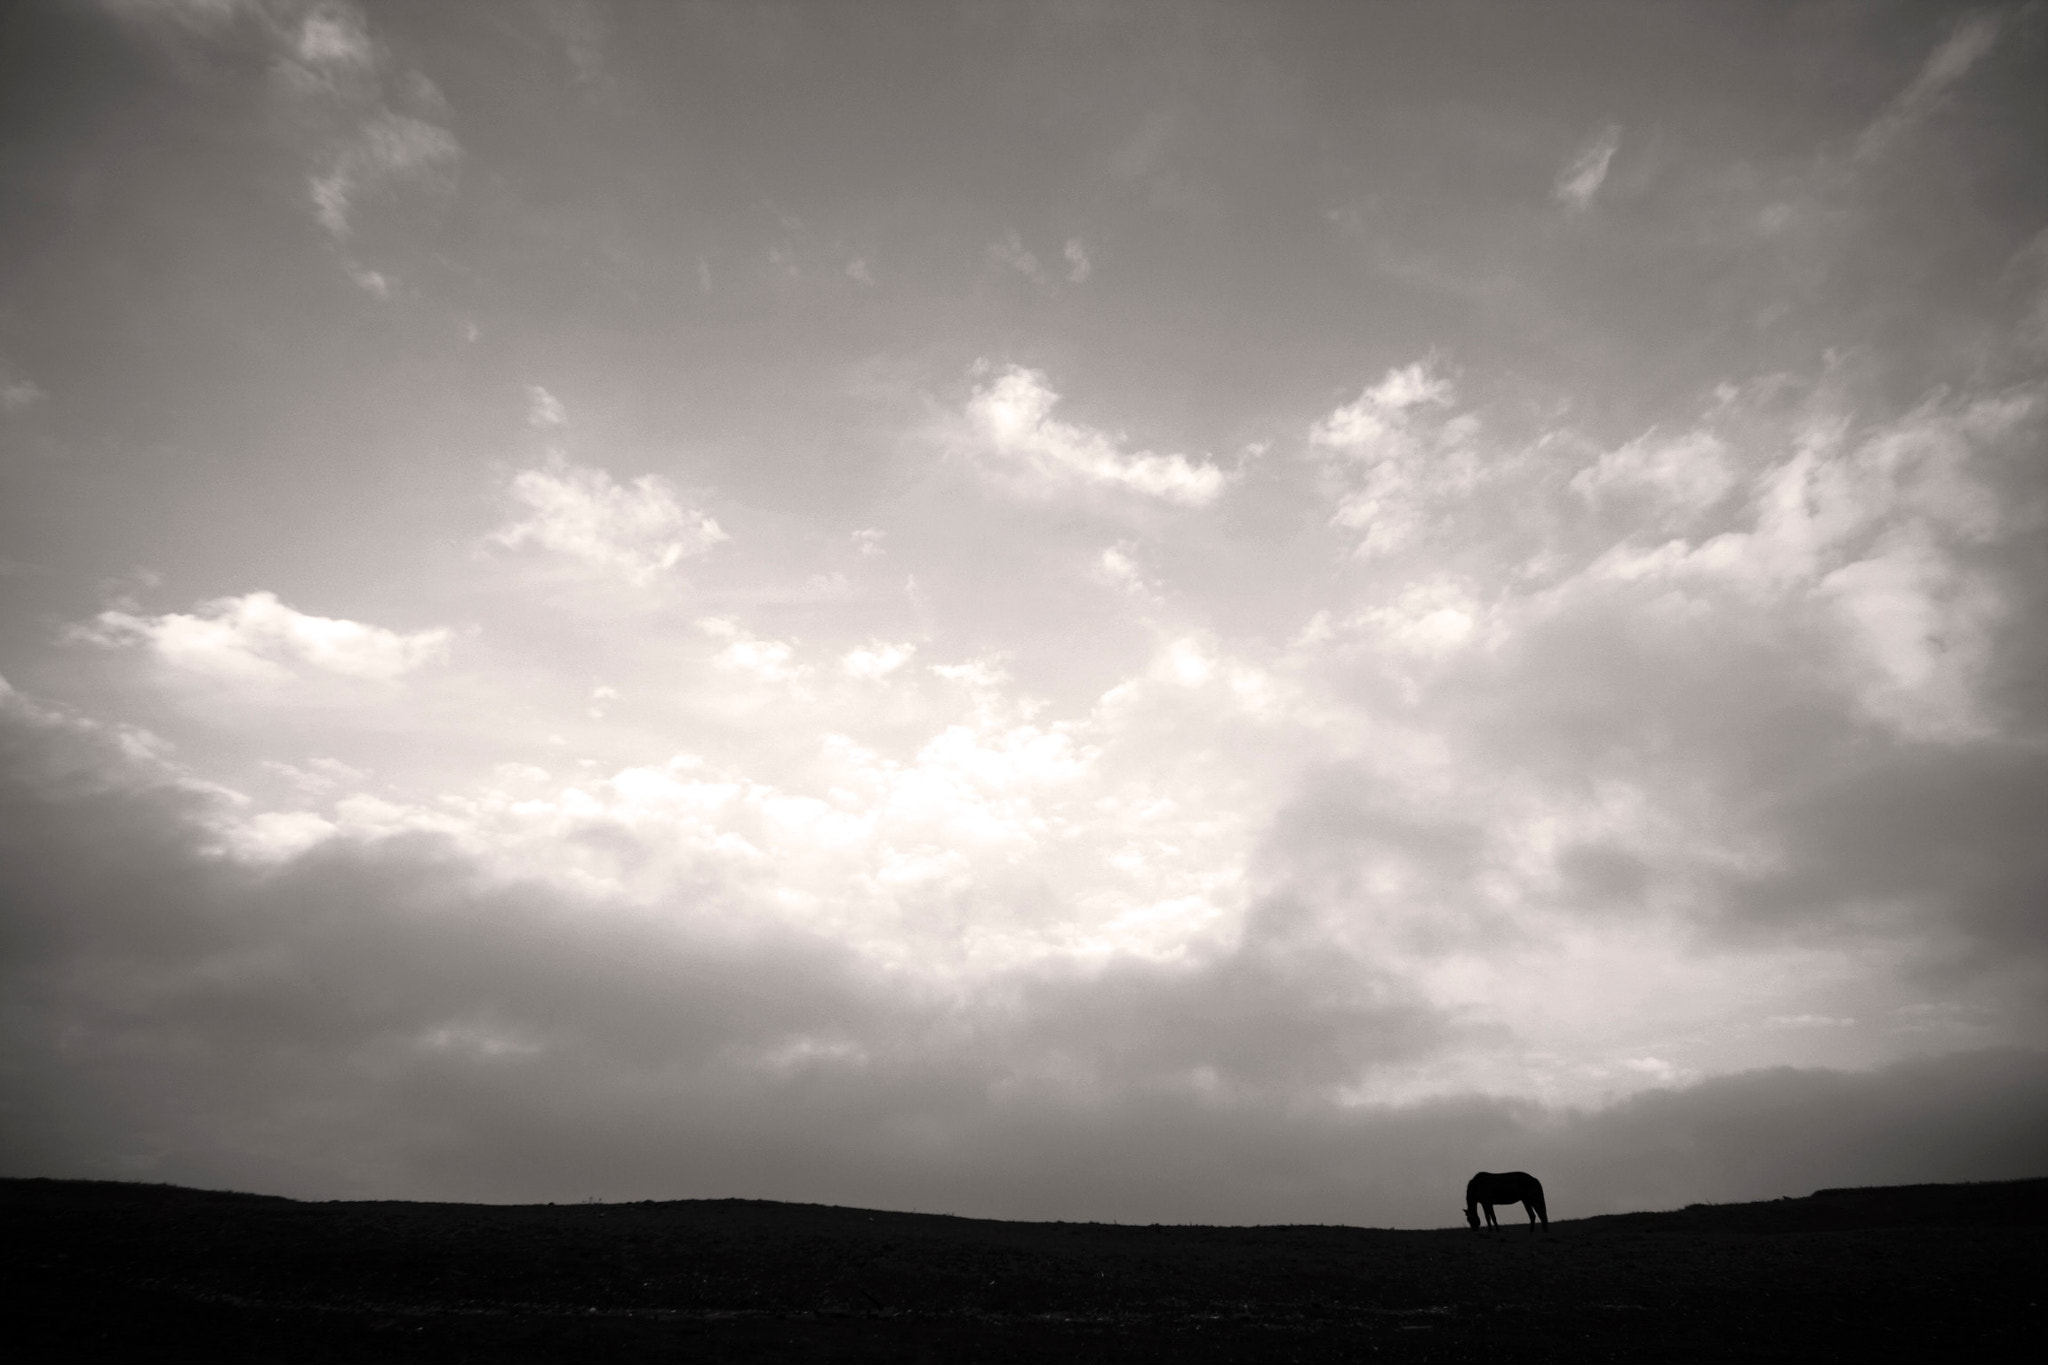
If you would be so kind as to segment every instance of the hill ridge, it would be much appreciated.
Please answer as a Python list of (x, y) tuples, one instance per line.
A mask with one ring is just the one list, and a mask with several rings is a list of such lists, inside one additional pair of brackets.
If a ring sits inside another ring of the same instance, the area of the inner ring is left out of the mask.
[[(0, 1204), (47, 1199), (109, 1200), (139, 1203), (151, 1200), (223, 1201), (314, 1209), (378, 1207), (449, 1210), (629, 1209), (656, 1210), (728, 1208), (994, 1225), (1006, 1227), (1103, 1228), (1239, 1231), (1329, 1228), (1376, 1232), (1432, 1232), (1456, 1228), (1394, 1228), (1352, 1223), (1145, 1223), (1110, 1220), (1028, 1219), (731, 1196), (531, 1203), (387, 1199), (301, 1199), (290, 1196), (157, 1182), (37, 1176), (0, 1178)], [(1691, 1219), (1691, 1223), (1798, 1218), (1809, 1213), (1824, 1223), (1889, 1215), (1909, 1218), (1908, 1225), (1925, 1225), (1929, 1218), (1945, 1217), (2003, 1225), (2048, 1224), (2048, 1176), (1999, 1180), (1826, 1187), (1801, 1195), (1735, 1202), (1703, 1201), (1672, 1209), (1631, 1210), (1553, 1218), (1553, 1226), (1588, 1225), (1623, 1220)]]

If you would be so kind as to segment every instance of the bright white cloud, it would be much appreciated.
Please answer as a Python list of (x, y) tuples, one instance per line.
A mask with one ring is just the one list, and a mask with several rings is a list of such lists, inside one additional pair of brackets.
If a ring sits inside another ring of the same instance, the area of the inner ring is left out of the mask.
[[(1755, 462), (1748, 477), (1748, 522), (1734, 529), (1648, 544), (1626, 541), (1614, 545), (1589, 568), (1588, 577), (1734, 591), (1752, 600), (1786, 605), (1811, 601), (1830, 607), (1851, 648), (1836, 663), (1864, 711), (1914, 735), (1966, 734), (1981, 724), (1975, 700), (2005, 596), (1993, 579), (1968, 567), (1974, 548), (1997, 539), (2018, 524), (1985, 480), (1995, 458), (2037, 428), (2042, 402), (2037, 392), (1937, 395), (1896, 420), (1858, 432), (1824, 400), (1782, 437), (1790, 452), (1780, 460)], [(1696, 510), (1723, 496), (1728, 447), (1697, 432), (1673, 446), (1640, 442), (1602, 457), (1572, 481), (1581, 490), (1646, 476), (1659, 491)], [(1691, 453), (1691, 461), (1673, 462), (1672, 451)]]
[(1225, 487), (1226, 475), (1214, 465), (1195, 462), (1180, 454), (1126, 453), (1109, 434), (1051, 416), (1060, 396), (1048, 387), (1044, 373), (1013, 365), (1003, 368), (976, 388), (965, 409), (970, 430), (986, 447), (1041, 488), (1096, 486), (1119, 489), (1189, 506), (1203, 506), (1215, 500)]
[(790, 641), (753, 636), (736, 622), (725, 618), (706, 618), (697, 623), (704, 633), (729, 642), (711, 659), (714, 665), (729, 672), (740, 674), (758, 682), (772, 684), (793, 683), (811, 671), (809, 666), (796, 662), (796, 646)]
[(848, 652), (841, 660), (842, 670), (851, 676), (870, 679), (884, 678), (910, 661), (916, 653), (916, 645), (909, 643), (893, 644), (876, 643)]
[(622, 486), (604, 470), (578, 465), (556, 455), (541, 467), (522, 471), (511, 480), (509, 492), (527, 513), (493, 534), (492, 542), (509, 548), (530, 544), (612, 573), (635, 585), (645, 585), (683, 560), (701, 554), (730, 538), (712, 518), (684, 504), (667, 481), (651, 473)]
[(1606, 179), (1611, 162), (1619, 147), (1621, 134), (1620, 126), (1609, 124), (1585, 145), (1559, 173), (1553, 185), (1553, 198), (1574, 210), (1582, 211), (1589, 207)]
[(1454, 390), (1450, 381), (1437, 373), (1432, 362), (1424, 361), (1389, 370), (1379, 383), (1367, 387), (1357, 399), (1332, 411), (1311, 428), (1310, 440), (1318, 446), (1354, 452), (1368, 451), (1374, 444), (1399, 434), (1410, 410), (1429, 405), (1443, 406), (1453, 402)]
[(309, 615), (292, 609), (270, 592), (262, 591), (203, 602), (196, 612), (145, 616), (117, 610), (102, 612), (80, 635), (104, 644), (142, 643), (161, 660), (177, 670), (220, 680), (253, 683), (278, 683), (308, 671), (387, 683), (446, 655), (449, 635), (445, 629), (399, 632), (350, 620)]

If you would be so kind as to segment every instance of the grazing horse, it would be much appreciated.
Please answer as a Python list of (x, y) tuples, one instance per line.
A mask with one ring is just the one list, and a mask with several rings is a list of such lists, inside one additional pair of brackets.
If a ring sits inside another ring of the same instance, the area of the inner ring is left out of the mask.
[(1465, 1216), (1471, 1228), (1479, 1229), (1481, 1225), (1477, 1206), (1483, 1206), (1488, 1227), (1499, 1227), (1494, 1210), (1496, 1204), (1523, 1203), (1533, 1232), (1540, 1219), (1547, 1230), (1548, 1218), (1541, 1183), (1533, 1176), (1520, 1171), (1507, 1173), (1478, 1172), (1467, 1182)]

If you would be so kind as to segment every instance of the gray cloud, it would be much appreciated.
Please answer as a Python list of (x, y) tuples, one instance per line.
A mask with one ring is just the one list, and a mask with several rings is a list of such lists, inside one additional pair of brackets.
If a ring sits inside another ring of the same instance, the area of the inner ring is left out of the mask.
[(1553, 186), (1553, 198), (1577, 212), (1589, 207), (1605, 181), (1613, 158), (1620, 146), (1621, 128), (1611, 123), (1575, 154), (1571, 161), (1561, 169)]
[(709, 936), (657, 915), (622, 919), (532, 887), (495, 885), (432, 839), (334, 847), (260, 874), (197, 851), (208, 794), (117, 755), (118, 738), (13, 697), (5, 730), (7, 1147), (9, 1172), (139, 1176), (298, 1193), (525, 1199), (744, 1193), (1028, 1216), (1445, 1223), (1468, 1169), (1503, 1165), (1541, 1168), (1563, 1213), (1800, 1192), (1820, 1183), (2023, 1175), (2048, 1130), (2048, 1056), (2007, 1050), (1856, 1073), (1784, 1070), (1731, 1076), (1586, 1112), (1480, 1098), (1355, 1107), (1320, 1098), (1329, 1078), (1438, 1045), (1447, 1023), (1384, 989), (1377, 1004), (1335, 984), (1358, 966), (1327, 956), (1299, 912), (1269, 909), (1238, 950), (1196, 969), (1122, 967), (1091, 976), (1034, 976), (951, 1003), (856, 962), (832, 944), (780, 934)]

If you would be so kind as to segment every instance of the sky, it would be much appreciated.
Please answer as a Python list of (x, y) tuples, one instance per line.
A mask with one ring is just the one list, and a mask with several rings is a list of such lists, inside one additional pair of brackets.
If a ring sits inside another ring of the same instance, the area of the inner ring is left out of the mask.
[(2048, 1171), (2048, 113), (2048, 9), (1893, 3), (942, 4), (33, 0), (0, 13), (0, 1172), (178, 1182), (311, 1197), (519, 1201), (749, 1196), (1014, 1218), (1447, 1226), (1474, 1169), (1536, 1171), (1557, 1216)]

